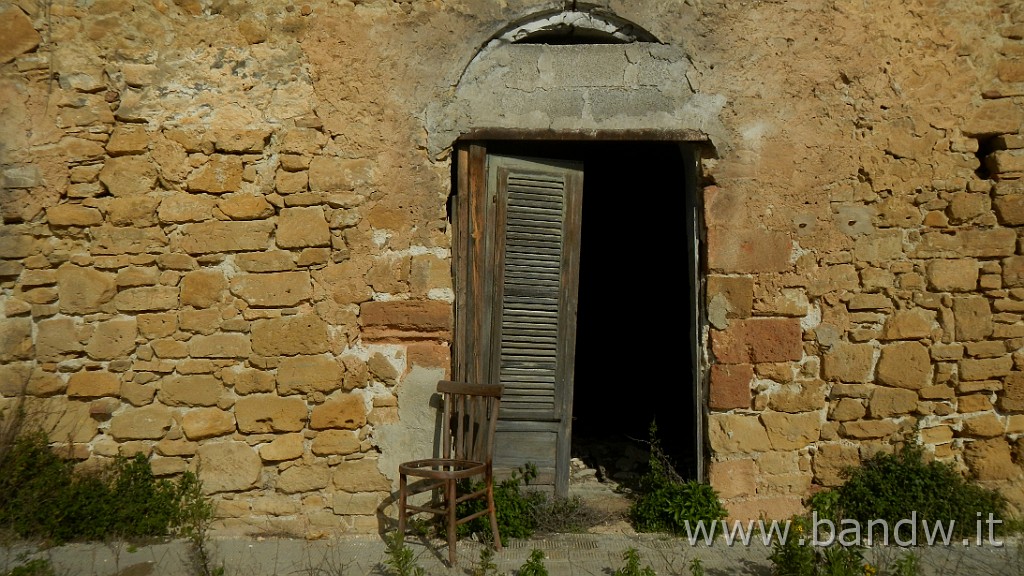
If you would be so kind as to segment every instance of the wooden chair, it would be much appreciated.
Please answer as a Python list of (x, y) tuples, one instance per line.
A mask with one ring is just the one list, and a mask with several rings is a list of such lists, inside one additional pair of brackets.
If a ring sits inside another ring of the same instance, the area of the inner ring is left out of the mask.
[[(450, 566), (456, 565), (456, 526), (488, 514), (496, 550), (501, 550), (501, 541), (497, 523), (493, 492), (493, 477), (492, 466), (494, 439), (503, 386), (440, 381), (436, 389), (443, 395), (442, 436), (442, 457), (411, 461), (400, 464), (399, 521), (399, 533), (404, 537), (408, 515), (424, 512), (445, 516)], [(407, 499), (410, 495), (442, 488), (441, 500), (423, 506), (410, 504)], [(486, 499), (486, 508), (475, 513), (459, 518), (455, 510), (459, 504), (474, 499)], [(460, 496), (456, 489), (461, 480), (470, 480), (483, 476), (484, 488)], [(409, 483), (410, 476), (415, 480)]]

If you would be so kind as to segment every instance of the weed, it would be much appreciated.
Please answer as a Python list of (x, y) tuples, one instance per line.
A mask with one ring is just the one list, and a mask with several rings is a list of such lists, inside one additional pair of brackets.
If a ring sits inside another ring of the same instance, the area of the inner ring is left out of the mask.
[(640, 559), (639, 554), (636, 548), (630, 547), (622, 555), (625, 565), (614, 572), (612, 576), (656, 576), (655, 572), (650, 566), (640, 567)]
[(864, 523), (873, 519), (885, 520), (890, 526), (915, 514), (918, 522), (953, 522), (954, 536), (968, 536), (973, 533), (976, 514), (985, 519), (991, 512), (997, 519), (1004, 516), (1006, 508), (1005, 500), (995, 491), (986, 489), (962, 476), (950, 465), (935, 461), (924, 462), (923, 448), (915, 442), (907, 442), (894, 454), (879, 454), (868, 460), (860, 467), (847, 470), (845, 482), (835, 490), (835, 514)]
[(696, 557), (691, 560), (689, 567), (690, 572), (691, 576), (705, 576), (705, 570), (702, 561)]
[(387, 569), (386, 573), (391, 576), (426, 576), (425, 569), (417, 564), (412, 551), (404, 544), (403, 535), (396, 531), (387, 538), (387, 547), (386, 549), (387, 559), (385, 563)]
[(43, 559), (33, 559), (6, 572), (3, 576), (55, 576), (55, 572), (53, 567), (49, 560)]
[(678, 534), (682, 532), (687, 522), (705, 521), (710, 522), (725, 518), (727, 514), (719, 499), (716, 491), (709, 485), (694, 481), (684, 481), (675, 470), (671, 462), (662, 450), (657, 435), (656, 423), (652, 422), (650, 429), (650, 447), (649, 470), (640, 480), (636, 499), (630, 507), (629, 515), (636, 529), (645, 532), (667, 532)]
[(480, 548), (479, 562), (472, 572), (472, 576), (497, 576), (497, 566), (494, 561), (495, 552), (491, 546), (486, 545)]
[(527, 561), (521, 566), (517, 572), (517, 576), (550, 576), (544, 562), (545, 555), (543, 551), (538, 549), (533, 549)]
[(892, 565), (889, 572), (892, 576), (918, 576), (920, 573), (920, 560), (918, 555), (912, 552), (909, 552), (897, 560)]
[[(510, 538), (529, 538), (538, 527), (535, 511), (546, 498), (544, 494), (534, 491), (524, 490), (524, 485), (528, 485), (537, 475), (536, 465), (528, 463), (507, 478), (494, 486), (494, 494), (497, 522), (503, 545)], [(493, 541), (488, 516), (483, 515), (459, 527), (459, 536), (477, 534), (482, 540)], [(457, 514), (462, 517), (484, 509), (486, 503), (479, 499), (465, 502), (458, 505)], [(481, 482), (471, 486), (462, 487), (466, 490), (479, 490), (484, 486)]]

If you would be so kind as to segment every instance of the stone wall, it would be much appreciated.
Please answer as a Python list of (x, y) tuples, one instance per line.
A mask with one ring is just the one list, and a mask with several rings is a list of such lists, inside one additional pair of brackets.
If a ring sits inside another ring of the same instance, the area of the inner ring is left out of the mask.
[[(220, 529), (237, 532), (281, 531), (314, 536), (333, 530), (375, 531), (400, 460), (429, 453), (433, 442), (430, 390), (449, 371), (453, 297), (446, 204), (451, 186), (451, 144), (465, 124), (453, 90), (482, 46), (509, 24), (563, 5), (558, 1), (327, 0), (301, 4), (223, 0), (21, 0), (0, 3), (0, 217), (0, 391), (8, 405), (25, 394), (56, 443), (84, 462), (142, 451), (162, 476), (197, 467), (216, 502)], [(917, 425), (928, 450), (1001, 489), (1019, 506), (1024, 427), (1024, 245), (1018, 235), (1024, 219), (1024, 41), (1024, 9), (1007, 1), (771, 3), (602, 1), (599, 6), (645, 28), (666, 47), (641, 54), (653, 71), (662, 52), (688, 77), (663, 79), (672, 108), (698, 101), (715, 106), (615, 117), (616, 128), (657, 128), (648, 122), (700, 122), (712, 141), (702, 165), (708, 334), (710, 476), (736, 517), (789, 514), (815, 486), (835, 485), (841, 466), (886, 449)], [(462, 85), (460, 95), (496, 93), (497, 87)]]

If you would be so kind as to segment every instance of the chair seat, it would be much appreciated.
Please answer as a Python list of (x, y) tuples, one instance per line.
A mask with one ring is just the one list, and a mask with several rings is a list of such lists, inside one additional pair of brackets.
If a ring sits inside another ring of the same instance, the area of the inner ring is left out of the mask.
[(400, 464), (399, 469), (400, 474), (417, 477), (435, 479), (461, 479), (481, 475), (487, 471), (488, 464), (476, 461), (438, 458), (411, 461)]

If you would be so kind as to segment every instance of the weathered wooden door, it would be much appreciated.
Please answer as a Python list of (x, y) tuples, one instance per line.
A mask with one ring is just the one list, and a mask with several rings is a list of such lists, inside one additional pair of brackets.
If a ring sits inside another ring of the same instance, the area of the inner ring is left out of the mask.
[(539, 468), (536, 484), (550, 485), (560, 496), (567, 493), (571, 421), (583, 171), (581, 163), (488, 154), (483, 145), (475, 144), (460, 148), (458, 191), (452, 217), (455, 223), (456, 310), (455, 377), (505, 384), (496, 443), (495, 466), (499, 472), (513, 470), (528, 462)]

